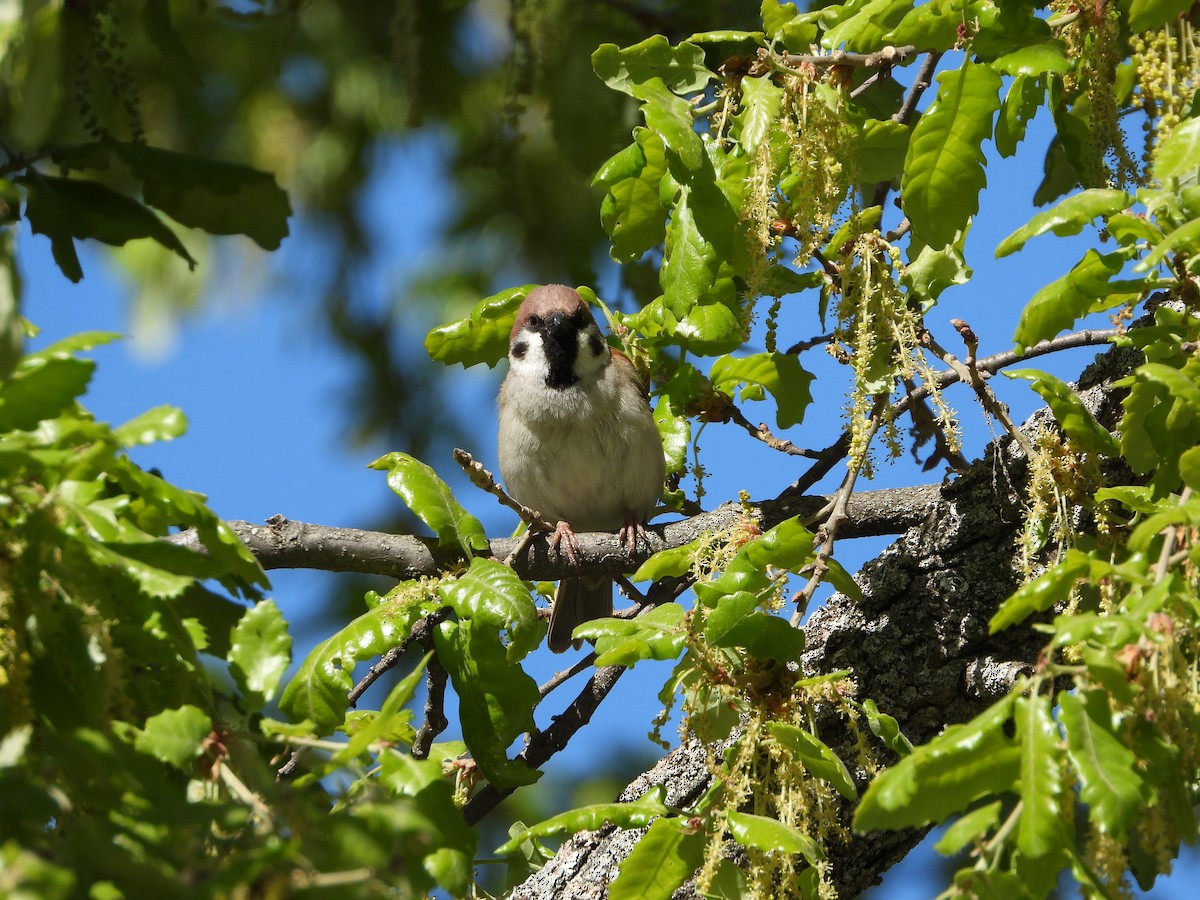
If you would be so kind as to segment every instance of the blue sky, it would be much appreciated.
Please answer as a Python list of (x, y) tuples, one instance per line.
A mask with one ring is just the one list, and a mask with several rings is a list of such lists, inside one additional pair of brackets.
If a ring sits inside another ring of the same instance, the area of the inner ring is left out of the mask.
[[(85, 403), (98, 418), (118, 423), (161, 403), (181, 407), (191, 423), (185, 436), (169, 444), (137, 449), (134, 457), (144, 466), (157, 466), (172, 482), (204, 493), (222, 517), (260, 521), (277, 512), (295, 520), (367, 528), (396, 502), (381, 474), (365, 468), (378, 455), (405, 447), (348, 445), (350, 361), (323, 337), (316, 292), (283, 291), (273, 278), (243, 280), (236, 256), (255, 251), (231, 238), (212, 264), (221, 273), (197, 311), (182, 318), (171, 351), (146, 354), (135, 338), (99, 348), (92, 355), (100, 364)], [(981, 337), (981, 355), (1008, 349), (1020, 308), (1039, 287), (1064, 273), (1086, 248), (1089, 235), (1074, 239), (1040, 238), (1015, 257), (995, 262), (991, 253), (997, 242), (1028, 219), (1041, 167), (1024, 158), (991, 161), (978, 226), (968, 238), (967, 256), (976, 273), (971, 284), (946, 291), (933, 320), (936, 335), (954, 353), (962, 346), (946, 322), (953, 316), (967, 320)], [(413, 144), (388, 146), (365, 213), (385, 250), (361, 280), (361, 303), (386, 303), (408, 275), (427, 262), (453, 199), (435, 136)], [(128, 284), (95, 248), (84, 248), (85, 281), (71, 286), (52, 264), (46, 239), (22, 232), (19, 242), (27, 317), (43, 330), (34, 348), (82, 330), (132, 331)], [(578, 741), (550, 765), (556, 777), (569, 777), (622, 747), (647, 754), (654, 750), (644, 736), (658, 707), (656, 695), (669, 667), (645, 663), (626, 676)], [(709, 470), (706, 505), (713, 506), (746, 489), (755, 499), (773, 496), (801, 472), (733, 426), (709, 426), (700, 442)], [(446, 370), (455, 393), (456, 414), (470, 424), (471, 451), (490, 468), (496, 468), (493, 397), (503, 369)], [(310, 644), (323, 637), (304, 627), (326, 597), (332, 575), (305, 571), (271, 572), (274, 597), (294, 625), (293, 633)], [(273, 264), (317, 284), (330, 273), (302, 218)], [(805, 423), (786, 435), (800, 445), (818, 447), (830, 443), (840, 430), (841, 394), (827, 387)], [(928, 897), (937, 893), (927, 850), (911, 855), (876, 894), (880, 897)], [(444, 447), (438, 457), (425, 459), (458, 488), (460, 499), (496, 534), (507, 533), (515, 522), (487, 497), (464, 486)], [(992, 432), (961, 386), (949, 395), (965, 426), (968, 458), (977, 457)], [(810, 299), (788, 299), (781, 319), (783, 340), (799, 340), (818, 333)], [(859, 483), (862, 489), (936, 480), (938, 473), (922, 475), (903, 459), (895, 466), (881, 465), (876, 483)], [(1039, 403), (1026, 385), (997, 378), (993, 383), (1019, 422)], [(837, 557), (852, 572), (881, 549), (885, 540), (840, 543)], [(1086, 350), (1035, 363), (1069, 379), (1095, 351)], [(1161, 898), (1192, 896), (1183, 886), (1198, 872), (1191, 860), (1176, 878), (1162, 882), (1150, 896)], [(542, 650), (530, 660), (529, 671), (540, 682), (567, 662)], [(542, 725), (583, 686), (581, 678), (554, 695), (538, 719)], [(819, 349), (804, 356), (804, 363), (831, 375), (831, 367)], [(745, 404), (751, 420), (773, 420), (768, 404)], [(423, 332), (396, 336), (402, 345), (418, 352)], [(1043, 121), (1029, 139), (1039, 152), (1049, 138)]]

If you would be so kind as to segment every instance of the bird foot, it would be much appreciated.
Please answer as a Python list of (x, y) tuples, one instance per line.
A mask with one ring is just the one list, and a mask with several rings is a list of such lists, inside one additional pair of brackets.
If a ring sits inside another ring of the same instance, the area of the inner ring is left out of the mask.
[(624, 544), (629, 556), (635, 556), (637, 549), (638, 538), (646, 540), (646, 530), (643, 523), (634, 515), (627, 513), (625, 517), (625, 521), (618, 534), (619, 540)]
[(568, 523), (561, 520), (555, 524), (553, 533), (549, 541), (551, 547), (557, 552), (565, 553), (570, 563), (578, 569), (579, 563), (578, 558), (581, 552), (576, 536)]

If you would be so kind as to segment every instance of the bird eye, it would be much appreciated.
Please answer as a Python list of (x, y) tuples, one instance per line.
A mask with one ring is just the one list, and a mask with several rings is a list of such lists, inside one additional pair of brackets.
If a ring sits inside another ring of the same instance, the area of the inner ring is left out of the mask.
[(533, 313), (527, 319), (527, 325), (531, 327), (538, 327), (542, 325), (543, 321), (542, 317)]

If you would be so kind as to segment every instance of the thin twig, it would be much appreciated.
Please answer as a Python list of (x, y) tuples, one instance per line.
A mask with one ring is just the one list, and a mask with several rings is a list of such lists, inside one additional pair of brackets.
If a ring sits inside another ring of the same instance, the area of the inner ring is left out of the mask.
[(805, 457), (811, 459), (820, 459), (820, 452), (797, 447), (791, 441), (774, 436), (765, 423), (761, 423), (756, 427), (747, 418), (731, 401), (728, 406), (728, 413), (731, 420), (742, 427), (753, 437), (763, 442), (773, 449), (789, 455)]
[[(1172, 557), (1174, 553), (1178, 537), (1178, 526), (1173, 524), (1167, 526), (1163, 531), (1164, 541), (1155, 570), (1156, 582), (1165, 580), (1170, 571)], [(1181, 492), (1178, 505), (1182, 506), (1190, 500), (1193, 490), (1189, 485)]]
[(561, 684), (593, 665), (596, 659), (596, 654), (594, 650), (567, 668), (557, 672), (548, 680), (539, 687), (539, 700), (544, 698)]
[(417, 759), (427, 759), (433, 740), (447, 728), (449, 723), (444, 711), (444, 702), (448, 673), (435, 653), (430, 656), (426, 674), (426, 684), (427, 688), (423, 722), (417, 731), (411, 748), (413, 757)]
[(779, 58), (790, 67), (810, 66), (817, 68), (828, 68), (841, 66), (859, 68), (873, 68), (890, 67), (905, 62), (919, 51), (916, 46), (911, 45), (899, 46), (886, 46), (877, 51), (867, 54), (835, 50), (827, 54), (784, 54)]
[(513, 498), (496, 482), (492, 473), (475, 460), (470, 453), (460, 448), (455, 448), (452, 452), (453, 457), (475, 486), (495, 496), (500, 503), (514, 512), (533, 529), (551, 530), (538, 511), (525, 507)]
[(822, 344), (828, 343), (833, 340), (835, 336), (832, 332), (828, 334), (819, 335), (809, 339), (795, 343), (784, 352), (789, 355), (795, 355)]

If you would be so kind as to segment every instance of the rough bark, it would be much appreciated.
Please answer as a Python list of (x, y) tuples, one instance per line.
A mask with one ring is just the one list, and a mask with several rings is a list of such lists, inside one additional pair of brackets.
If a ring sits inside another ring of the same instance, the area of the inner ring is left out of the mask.
[[(966, 473), (942, 485), (939, 499), (914, 525), (856, 576), (864, 595), (860, 603), (837, 594), (813, 614), (805, 628), (808, 645), (801, 664), (806, 675), (851, 669), (860, 699), (873, 698), (881, 710), (896, 717), (903, 731), (915, 743), (925, 742), (948, 725), (969, 720), (1009, 690), (1017, 677), (1035, 664), (1042, 642), (1031, 628), (1013, 628), (993, 636), (988, 633), (988, 619), (1018, 584), (1014, 541), (1023, 522), (1021, 498), (1026, 462), (1015, 442), (1005, 439), (989, 448), (987, 455)], [(601, 898), (642, 832), (607, 828), (573, 835), (546, 866), (523, 883), (512, 895), (519, 900)], [(921, 840), (922, 832), (856, 834), (843, 846), (827, 847), (839, 896), (851, 898), (873, 884)], [(699, 796), (708, 784), (704, 747), (694, 741), (676, 749), (627, 787), (619, 799), (633, 800), (655, 783), (666, 786), (669, 803), (682, 805)], [(1119, 413), (1120, 394), (1108, 382), (1128, 370), (1132, 359), (1127, 351), (1110, 351), (1085, 373), (1079, 385), (1082, 398), (1101, 422), (1112, 429)], [(822, 726), (822, 738), (836, 748), (838, 724), (832, 715)], [(1026, 422), (1025, 429), (1053, 421), (1045, 409)], [(697, 896), (690, 883), (675, 893), (677, 898)]]

